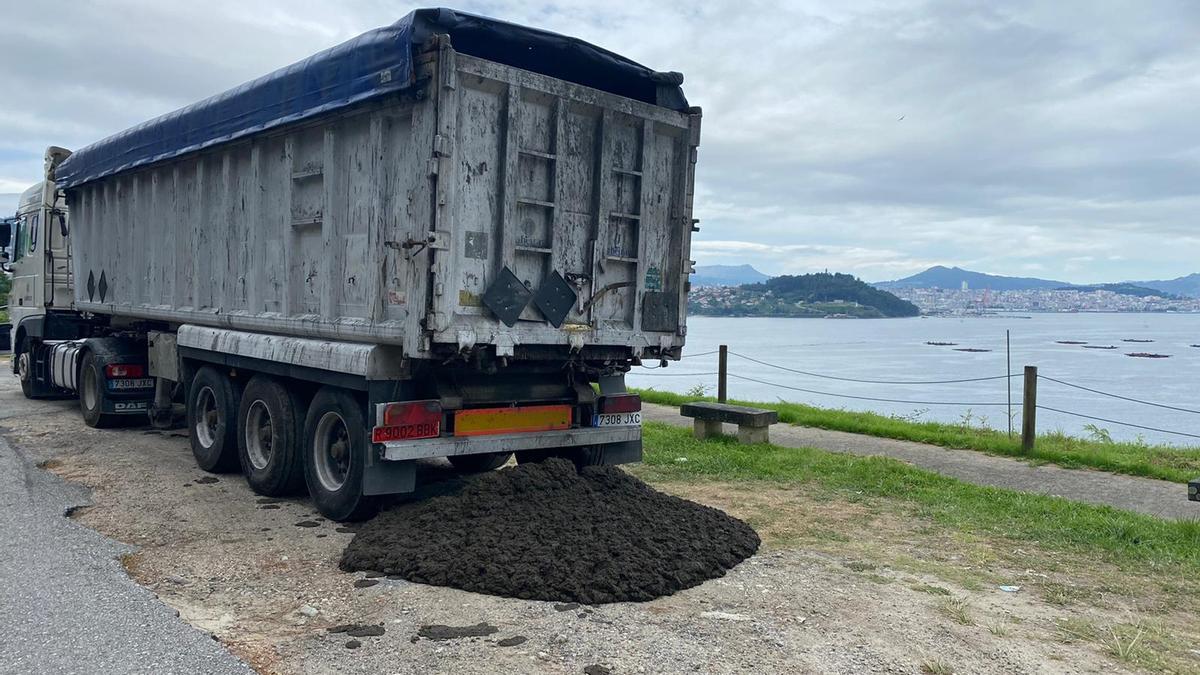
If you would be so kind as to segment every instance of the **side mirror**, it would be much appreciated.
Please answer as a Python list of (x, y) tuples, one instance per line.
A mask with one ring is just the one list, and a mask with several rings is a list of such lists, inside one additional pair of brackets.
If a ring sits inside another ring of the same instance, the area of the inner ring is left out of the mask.
[(64, 238), (68, 236), (68, 228), (66, 214), (60, 211), (55, 211), (53, 214), (58, 222), (61, 234)]
[(8, 221), (0, 222), (0, 248), (5, 248), (9, 246), (11, 242), (12, 224)]

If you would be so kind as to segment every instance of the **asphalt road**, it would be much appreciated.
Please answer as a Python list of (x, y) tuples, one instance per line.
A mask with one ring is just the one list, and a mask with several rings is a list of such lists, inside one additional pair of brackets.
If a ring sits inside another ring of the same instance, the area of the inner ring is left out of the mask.
[[(67, 483), (40, 468), (18, 450), (7, 443), (0, 432), (0, 673), (239, 673), (251, 673), (251, 669), (206, 634), (188, 625), (149, 591), (132, 582), (119, 563), (119, 555), (135, 550), (64, 518), (68, 509), (89, 504), (87, 489)], [(23, 415), (33, 414), (23, 399), (13, 399), (9, 389), (0, 401), (0, 429), (21, 425)], [(4, 367), (0, 377), (11, 377)]]
[[(808, 447), (863, 456), (887, 456), (970, 483), (1060, 497), (1076, 501), (1109, 506), (1168, 519), (1200, 519), (1200, 502), (1187, 501), (1187, 485), (1165, 481), (1085, 469), (1068, 469), (1049, 464), (1032, 464), (1021, 460), (966, 450), (956, 450), (927, 444), (779, 423), (770, 428), (770, 439), (773, 444), (788, 447)], [(692, 427), (692, 419), (681, 417), (676, 407), (643, 404), (645, 418), (677, 426)]]

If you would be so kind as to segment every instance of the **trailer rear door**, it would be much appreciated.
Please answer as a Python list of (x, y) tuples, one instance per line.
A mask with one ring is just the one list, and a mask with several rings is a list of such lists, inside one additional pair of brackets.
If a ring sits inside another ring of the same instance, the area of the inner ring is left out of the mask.
[(497, 344), (497, 354), (511, 353), (512, 344), (601, 344), (659, 348), (682, 344), (690, 236), (693, 171), (700, 116), (684, 114), (442, 49), (437, 86), (438, 133), (434, 150), (437, 179), (433, 250), (433, 282), (427, 326), (436, 344)]

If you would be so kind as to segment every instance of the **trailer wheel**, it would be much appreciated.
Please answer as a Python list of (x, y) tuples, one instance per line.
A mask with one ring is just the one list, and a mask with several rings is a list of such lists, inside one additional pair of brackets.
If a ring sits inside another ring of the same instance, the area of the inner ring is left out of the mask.
[(236, 433), (237, 395), (231, 380), (210, 365), (199, 369), (190, 386), (186, 409), (189, 429), (190, 445), (198, 466), (207, 472), (220, 473), (235, 471), (239, 465)]
[(101, 368), (97, 361), (95, 354), (89, 351), (84, 357), (80, 369), (78, 381), (79, 385), (79, 400), (83, 418), (88, 427), (99, 428), (108, 428), (116, 425), (119, 420), (119, 416), (103, 413), (103, 404), (105, 397), (104, 383), (105, 379)]
[(303, 431), (303, 403), (298, 397), (276, 379), (257, 374), (250, 380), (242, 394), (238, 417), (238, 455), (243, 474), (252, 490), (258, 494), (275, 497), (297, 493), (304, 484), (303, 468), (300, 457), (302, 445), (301, 438)]
[(513, 453), (509, 452), (493, 452), (480, 454), (447, 456), (447, 459), (456, 470), (463, 473), (479, 473), (494, 470), (506, 464)]
[(335, 387), (322, 387), (311, 402), (305, 421), (303, 438), (305, 443), (303, 457), (305, 480), (310, 494), (318, 510), (327, 518), (337, 521), (361, 520), (373, 516), (377, 509), (377, 501), (363, 494), (363, 479), (369, 443), (366, 434), (366, 422), (362, 404), (349, 392)]

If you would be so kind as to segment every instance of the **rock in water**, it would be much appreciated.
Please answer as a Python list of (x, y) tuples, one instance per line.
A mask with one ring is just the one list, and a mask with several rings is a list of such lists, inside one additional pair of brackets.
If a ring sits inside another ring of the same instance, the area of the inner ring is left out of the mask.
[(379, 570), (412, 581), (507, 597), (588, 604), (651, 600), (720, 576), (756, 551), (761, 540), (750, 526), (718, 510), (660, 493), (616, 467), (587, 467), (579, 472), (569, 460), (554, 459), (483, 474), (466, 482), (458, 492), (403, 504), (362, 525), (342, 555), (341, 568), (347, 571)]

